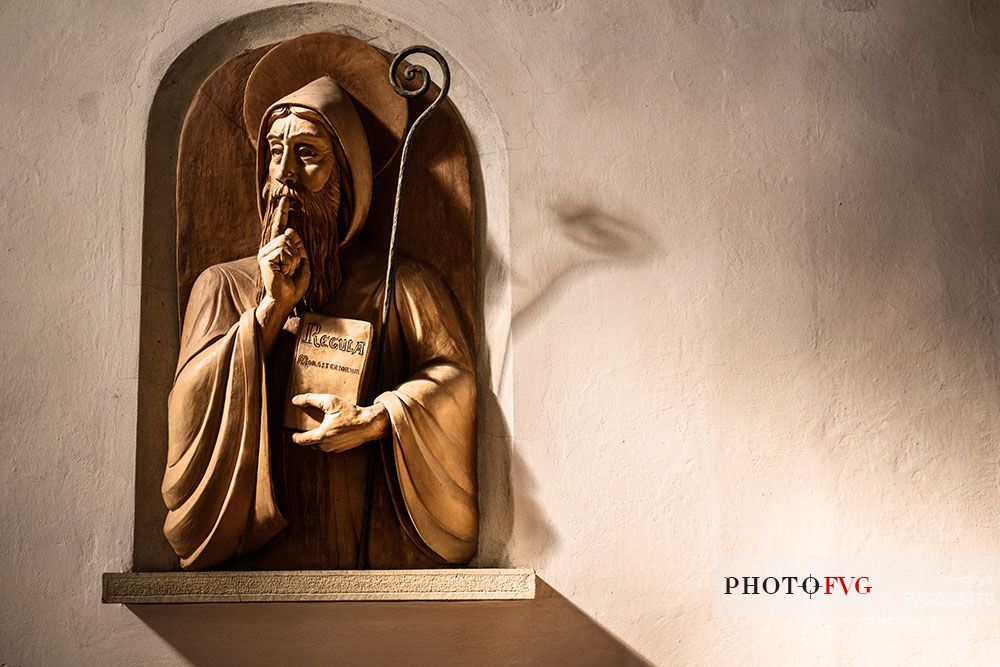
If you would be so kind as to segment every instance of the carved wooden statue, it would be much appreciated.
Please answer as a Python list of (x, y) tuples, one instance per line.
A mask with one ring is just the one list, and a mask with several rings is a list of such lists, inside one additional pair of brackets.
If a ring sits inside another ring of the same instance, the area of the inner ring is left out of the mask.
[[(386, 56), (361, 41), (340, 34), (307, 35), (245, 55), (229, 68), (239, 82), (258, 57), (242, 96), (244, 121), (256, 154), (256, 254), (228, 261), (246, 247), (247, 227), (232, 193), (246, 192), (238, 162), (222, 165), (199, 124), (209, 106), (225, 108), (218, 89), (202, 89), (186, 120), (178, 172), (178, 256), (181, 299), (187, 296), (175, 382), (169, 400), (169, 450), (162, 491), (168, 511), (164, 532), (184, 568), (298, 569), (372, 567), (424, 567), (466, 563), (476, 553), (478, 530), (476, 471), (476, 379), (469, 304), (471, 270), (444, 269), (458, 255), (471, 262), (471, 248), (441, 248), (442, 238), (417, 243), (415, 254), (428, 261), (400, 261), (391, 306), (382, 386), (374, 386), (378, 373), (364, 365), (377, 341), (386, 270), (384, 230), (363, 235), (365, 226), (386, 228), (386, 199), (394, 194), (397, 145), (409, 118), (408, 103), (390, 88)], [(465, 226), (472, 213), (463, 139), (441, 134), (447, 118), (423, 139), (432, 145), (412, 179), (433, 179), (415, 185), (432, 194), (454, 182), (453, 198)], [(455, 204), (405, 200), (404, 204), (432, 216)], [(185, 281), (193, 269), (205, 267), (188, 293)], [(230, 138), (230, 148), (243, 155), (241, 143)]]

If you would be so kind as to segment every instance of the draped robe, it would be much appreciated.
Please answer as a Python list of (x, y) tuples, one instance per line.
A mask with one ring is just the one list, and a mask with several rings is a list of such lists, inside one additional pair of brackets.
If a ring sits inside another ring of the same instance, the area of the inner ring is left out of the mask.
[[(411, 261), (399, 264), (386, 355), (386, 390), (374, 399), (386, 407), (392, 434), (379, 445), (364, 445), (342, 453), (326, 453), (293, 443), (282, 422), (286, 383), (294, 348), (294, 335), (283, 329), (266, 360), (262, 348), (262, 335), (255, 317), (258, 267), (254, 257), (211, 266), (195, 282), (184, 319), (177, 370), (169, 401), (169, 448), (162, 493), (169, 511), (163, 531), (185, 569), (201, 569), (223, 564), (232, 569), (318, 569), (355, 567), (362, 523), (367, 467), (373, 460), (376, 470), (368, 554), (371, 567), (423, 567), (465, 563), (475, 554), (478, 532), (475, 429), (475, 379), (470, 347), (452, 295), (428, 266)], [(378, 323), (383, 295), (384, 265), (365, 254), (343, 264), (343, 283), (324, 314)]]

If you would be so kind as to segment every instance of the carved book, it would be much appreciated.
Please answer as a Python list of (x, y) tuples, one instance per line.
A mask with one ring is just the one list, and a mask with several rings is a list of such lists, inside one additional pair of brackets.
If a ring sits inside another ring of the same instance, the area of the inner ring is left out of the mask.
[(371, 322), (309, 313), (301, 318), (298, 331), (286, 398), (284, 424), (287, 428), (303, 431), (318, 427), (323, 419), (322, 411), (311, 406), (299, 407), (290, 402), (295, 395), (308, 393), (332, 394), (358, 404), (368, 368), (373, 332)]

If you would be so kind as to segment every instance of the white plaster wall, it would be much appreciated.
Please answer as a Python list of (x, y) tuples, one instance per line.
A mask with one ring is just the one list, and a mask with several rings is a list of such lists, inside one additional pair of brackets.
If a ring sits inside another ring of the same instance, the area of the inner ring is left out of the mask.
[[(473, 76), (507, 136), (513, 328), (505, 377), (513, 406), (511, 470), (514, 516), (505, 562), (535, 568), (549, 584), (643, 658), (659, 664), (696, 662), (986, 664), (1000, 660), (998, 613), (903, 616), (867, 612), (826, 617), (723, 615), (714, 606), (721, 565), (736, 557), (789, 556), (872, 556), (1000, 555), (998, 312), (1000, 92), (1000, 12), (990, 0), (905, 3), (881, 0), (599, 2), (552, 0), (438, 2), (379, 0), (367, 6), (433, 39)], [(15, 664), (175, 664), (189, 659), (126, 609), (99, 605), (99, 574), (130, 565), (145, 123), (153, 95), (168, 65), (190, 43), (223, 21), (268, 5), (251, 1), (17, 2), (0, 4), (0, 158), (8, 183), (0, 193), (2, 236), (2, 421), (4, 465), (0, 467), (0, 663)]]

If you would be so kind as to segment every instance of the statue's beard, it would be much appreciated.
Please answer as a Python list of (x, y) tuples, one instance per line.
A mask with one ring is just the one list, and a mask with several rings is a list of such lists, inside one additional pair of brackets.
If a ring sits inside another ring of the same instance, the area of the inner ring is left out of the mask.
[(303, 299), (306, 308), (313, 311), (321, 310), (332, 298), (339, 288), (341, 280), (339, 257), (339, 233), (338, 222), (341, 211), (341, 191), (339, 180), (334, 178), (319, 192), (311, 192), (304, 188), (286, 185), (269, 179), (262, 192), (265, 205), (265, 211), (260, 248), (272, 240), (272, 218), (281, 196), (290, 196), (292, 205), (289, 211), (286, 227), (294, 229), (301, 237), (311, 271), (310, 283)]

